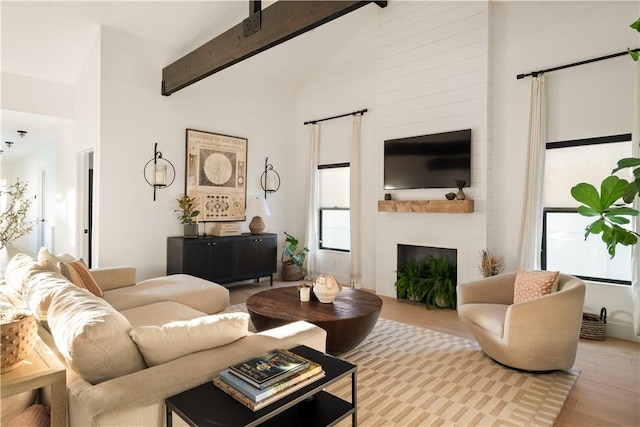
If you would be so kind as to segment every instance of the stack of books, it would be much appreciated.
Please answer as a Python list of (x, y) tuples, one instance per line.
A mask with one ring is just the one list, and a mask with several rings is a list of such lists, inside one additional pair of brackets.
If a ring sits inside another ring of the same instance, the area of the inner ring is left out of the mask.
[(325, 373), (320, 365), (287, 350), (275, 349), (232, 366), (220, 372), (213, 382), (216, 386), (250, 409), (256, 411), (308, 385), (325, 376)]

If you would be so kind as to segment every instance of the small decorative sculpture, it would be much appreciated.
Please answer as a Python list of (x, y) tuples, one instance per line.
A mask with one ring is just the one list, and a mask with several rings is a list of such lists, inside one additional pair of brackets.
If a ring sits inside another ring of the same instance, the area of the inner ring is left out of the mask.
[(342, 285), (331, 275), (319, 275), (316, 279), (313, 287), (313, 291), (316, 296), (321, 303), (332, 303), (335, 298), (340, 292), (342, 289)]
[(456, 183), (456, 187), (458, 188), (458, 191), (456, 195), (456, 199), (459, 200), (464, 200), (466, 197), (463, 191), (463, 188), (466, 184), (466, 180), (458, 179), (455, 180)]

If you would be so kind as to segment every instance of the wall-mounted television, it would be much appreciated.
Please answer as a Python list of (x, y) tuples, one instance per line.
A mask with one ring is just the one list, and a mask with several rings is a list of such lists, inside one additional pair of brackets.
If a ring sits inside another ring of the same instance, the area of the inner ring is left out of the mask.
[(384, 190), (403, 189), (452, 188), (456, 187), (455, 179), (461, 179), (466, 181), (466, 186), (470, 186), (471, 178), (471, 129), (389, 140), (384, 141)]

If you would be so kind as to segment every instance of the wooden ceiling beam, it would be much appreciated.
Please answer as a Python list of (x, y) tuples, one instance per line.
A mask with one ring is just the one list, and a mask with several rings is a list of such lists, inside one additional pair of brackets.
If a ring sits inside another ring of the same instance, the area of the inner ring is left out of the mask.
[(250, 17), (164, 68), (162, 72), (162, 95), (167, 96), (196, 82), (228, 67), (353, 11), (370, 3), (383, 7), (387, 5), (387, 1), (291, 1), (281, 0), (260, 11), (260, 2), (252, 2), (250, 6)]

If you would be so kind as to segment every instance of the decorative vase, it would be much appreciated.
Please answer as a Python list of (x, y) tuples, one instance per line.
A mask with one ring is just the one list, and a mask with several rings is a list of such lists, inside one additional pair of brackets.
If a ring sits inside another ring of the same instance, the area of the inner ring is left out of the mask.
[(456, 195), (456, 199), (459, 200), (464, 200), (466, 197), (462, 189), (459, 189)]
[(197, 238), (198, 236), (198, 226), (197, 222), (192, 224), (184, 224), (184, 237), (187, 238)]
[(282, 264), (282, 281), (294, 281), (303, 279), (303, 274), (301, 266), (298, 266), (294, 264)]
[(316, 296), (321, 303), (332, 303), (333, 301), (342, 289), (341, 285), (333, 276), (329, 275), (325, 276), (321, 275), (317, 277), (313, 287), (313, 291)]
[(32, 314), (13, 310), (9, 310), (5, 312), (0, 320), (1, 350), (1, 359), (0, 372), (4, 373), (17, 368), (27, 359), (35, 344), (37, 335), (38, 327), (35, 318)]

